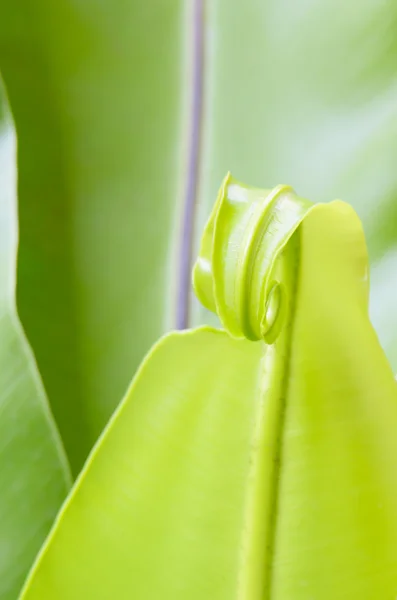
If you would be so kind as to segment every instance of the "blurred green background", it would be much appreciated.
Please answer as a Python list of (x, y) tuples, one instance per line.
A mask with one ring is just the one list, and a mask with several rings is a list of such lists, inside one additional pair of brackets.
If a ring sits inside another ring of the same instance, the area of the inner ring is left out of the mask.
[(192, 296), (190, 274), (201, 232), (226, 171), (248, 184), (269, 188), (280, 183), (290, 183), (300, 195), (319, 202), (341, 198), (353, 205), (362, 219), (368, 243), (371, 271), (371, 318), (393, 368), (397, 372), (397, 96), (397, 4), (389, 0), (126, 0), (18, 0), (0, 3), (0, 70), (3, 83), (0, 116), (0, 449), (0, 598), (14, 600), (71, 484), (68, 461), (75, 477), (150, 346), (167, 330), (215, 321)]
[(161, 334), (176, 326), (198, 324), (211, 319), (191, 296), (189, 273), (200, 233), (227, 169), (244, 182), (265, 187), (288, 182), (302, 195), (318, 202), (341, 198), (354, 205), (363, 221), (369, 247), (372, 285), (371, 312), (376, 329), (395, 371), (397, 367), (397, 166), (396, 3), (376, 0), (247, 0), (243, 1), (159, 0), (140, 2), (134, 0), (16, 0), (0, 6), (0, 66), (14, 120), (18, 142), (18, 202), (20, 237), (17, 277), (18, 312), (32, 348), (74, 473), (78, 472), (94, 442), (124, 392), (144, 354)]

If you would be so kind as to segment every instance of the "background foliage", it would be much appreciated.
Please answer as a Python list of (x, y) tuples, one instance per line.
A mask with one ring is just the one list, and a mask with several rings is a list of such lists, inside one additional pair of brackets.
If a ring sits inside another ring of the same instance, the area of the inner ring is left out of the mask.
[[(396, 146), (395, 7), (391, 1), (368, 0), (364, 2), (268, 0), (231, 3), (221, 0), (209, 3), (155, 0), (144, 5), (133, 0), (116, 2), (84, 3), (21, 0), (3, 5), (0, 11), (0, 65), (8, 91), (19, 139), (19, 206), (21, 237), (18, 276), (18, 303), (21, 316), (36, 357), (75, 474), (119, 399), (143, 356), (155, 339), (176, 324), (188, 292), (190, 265), (182, 265), (177, 251), (193, 256), (185, 237), (197, 240), (219, 184), (228, 168), (242, 180), (269, 187), (281, 182), (291, 183), (301, 195), (320, 201), (341, 197), (354, 205), (364, 222), (372, 263), (372, 314), (388, 355), (397, 368), (397, 349), (394, 343), (397, 320), (393, 305), (396, 228)], [(195, 304), (186, 324), (204, 322), (209, 319)]]
[(16, 312), (15, 301), (15, 274), (17, 231), (15, 137), (10, 117), (2, 97), (3, 91), (0, 87), (0, 486), (1, 490), (0, 509), (0, 597), (5, 600), (14, 600), (37, 553), (54, 520), (60, 504), (64, 499), (70, 487), (71, 479), (67, 462), (55, 424), (49, 411), (42, 384)]
[[(396, 5), (390, 0), (299, 0), (249, 0), (245, 1), (155, 0), (145, 3), (132, 0), (74, 2), (70, 0), (17, 0), (0, 6), (0, 69), (6, 87), (18, 140), (18, 204), (20, 240), (17, 275), (17, 309), (37, 362), (37, 369), (16, 321), (16, 342), (30, 388), (28, 396), (43, 399), (39, 371), (74, 474), (78, 473), (88, 453), (125, 390), (144, 355), (158, 336), (176, 326), (194, 325), (212, 320), (190, 295), (190, 269), (203, 225), (225, 172), (230, 169), (239, 179), (267, 188), (282, 182), (291, 183), (299, 194), (320, 202), (340, 197), (354, 205), (364, 223), (371, 260), (371, 316), (393, 369), (397, 371), (397, 172), (394, 165), (397, 152)], [(14, 378), (8, 333), (0, 338), (0, 355), (4, 358), (3, 372)], [(2, 250), (0, 268), (15, 274), (16, 237), (10, 239), (11, 253)], [(8, 232), (17, 197), (6, 205), (2, 183), (2, 232)], [(46, 519), (49, 523), (66, 489), (62, 474)], [(2, 182), (14, 168), (11, 160), (2, 164)], [(42, 442), (41, 427), (54, 429), (41, 419), (33, 435)], [(52, 468), (58, 470), (59, 450), (53, 450)], [(27, 393), (15, 390), (15, 404)], [(17, 476), (24, 482), (23, 465)]]

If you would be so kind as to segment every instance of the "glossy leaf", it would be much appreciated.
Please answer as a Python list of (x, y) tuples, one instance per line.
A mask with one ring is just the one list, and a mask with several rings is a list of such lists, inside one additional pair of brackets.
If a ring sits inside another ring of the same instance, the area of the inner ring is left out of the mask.
[[(205, 232), (194, 279), (199, 296), (218, 313), (229, 333), (204, 328), (166, 336), (147, 356), (128, 393), (83, 470), (26, 585), (22, 600), (77, 600), (85, 598), (197, 599), (228, 600), (232, 598), (286, 600), (393, 597), (397, 586), (397, 436), (397, 384), (368, 318), (368, 261), (362, 226), (352, 208), (340, 201), (314, 206), (285, 187), (270, 191), (245, 187), (229, 177), (224, 183)], [(246, 340), (247, 336), (254, 339), (270, 336), (273, 344)]]
[(11, 120), (2, 97), (3, 91), (0, 87), (0, 491), (0, 597), (4, 600), (15, 600), (31, 565), (52, 524), (58, 510), (67, 493), (70, 483), (69, 468), (47, 402), (34, 359), (21, 327), (15, 307), (15, 275), (17, 242), (16, 187), (16, 151), (15, 136)]

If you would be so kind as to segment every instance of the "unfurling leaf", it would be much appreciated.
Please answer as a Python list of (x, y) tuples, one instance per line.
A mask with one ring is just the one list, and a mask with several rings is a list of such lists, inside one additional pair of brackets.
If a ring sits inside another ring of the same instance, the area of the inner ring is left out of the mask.
[(23, 600), (129, 599), (210, 600), (307, 600), (314, 597), (322, 600), (392, 598), (397, 593), (397, 385), (368, 317), (368, 277), (367, 252), (361, 224), (353, 209), (341, 201), (316, 205), (298, 197), (291, 188), (281, 186), (272, 191), (249, 188), (227, 176), (204, 234), (200, 255), (194, 271), (195, 289), (205, 305), (218, 313), (226, 332), (204, 328), (168, 335), (148, 354), (128, 393), (95, 448), (63, 510), (25, 588)]

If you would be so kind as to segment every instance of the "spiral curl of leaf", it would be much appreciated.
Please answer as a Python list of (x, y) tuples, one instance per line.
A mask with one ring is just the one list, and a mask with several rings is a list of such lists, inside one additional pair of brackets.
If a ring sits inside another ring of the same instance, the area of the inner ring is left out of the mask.
[(291, 291), (282, 279), (282, 269), (279, 262), (283, 260), (283, 251), (305, 216), (313, 206), (311, 202), (297, 196), (290, 186), (280, 185), (271, 190), (249, 187), (235, 180), (229, 173), (225, 178), (219, 191), (216, 203), (204, 230), (199, 255), (193, 270), (193, 285), (198, 298), (206, 308), (218, 314), (222, 324), (232, 337), (253, 340), (262, 340), (271, 345), (277, 338), (285, 322), (289, 295)]

